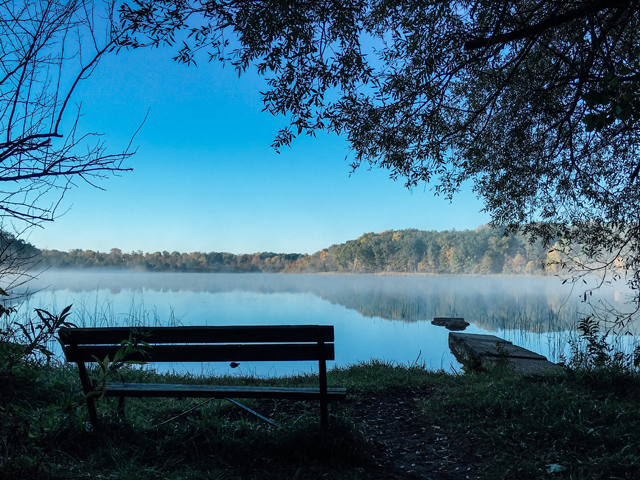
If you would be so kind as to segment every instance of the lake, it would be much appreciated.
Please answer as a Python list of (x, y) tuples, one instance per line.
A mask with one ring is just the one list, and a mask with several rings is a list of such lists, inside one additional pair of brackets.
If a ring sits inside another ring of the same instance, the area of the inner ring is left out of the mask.
[[(448, 330), (430, 324), (433, 317), (463, 317), (472, 324), (464, 332), (493, 334), (558, 361), (561, 355), (569, 355), (568, 340), (576, 338), (576, 320), (588, 307), (583, 303), (582, 290), (561, 282), (558, 278), (336, 275), (169, 273), (93, 270), (49, 270), (27, 285), (33, 294), (20, 305), (20, 312), (32, 312), (35, 307), (59, 313), (66, 305), (73, 304), (71, 320), (79, 326), (154, 325), (230, 325), (329, 324), (335, 326), (336, 358), (334, 365), (343, 366), (372, 359), (403, 364), (421, 363), (432, 369), (458, 370), (460, 366), (447, 348)], [(233, 371), (226, 365), (172, 365), (173, 369), (208, 374), (253, 374), (261, 376), (275, 376), (314, 371), (313, 362), (269, 363), (242, 364)], [(627, 298), (623, 284), (612, 288), (602, 289), (587, 298), (593, 303), (607, 302), (622, 308)]]

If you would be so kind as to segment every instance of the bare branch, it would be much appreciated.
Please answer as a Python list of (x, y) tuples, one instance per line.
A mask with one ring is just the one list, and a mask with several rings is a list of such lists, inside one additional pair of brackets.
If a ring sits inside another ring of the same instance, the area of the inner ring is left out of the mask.
[[(110, 174), (131, 170), (123, 165), (123, 161), (131, 156), (131, 142), (121, 153), (108, 153), (103, 143), (99, 141), (92, 146), (86, 144), (99, 137), (97, 133), (78, 134), (79, 108), (66, 135), (60, 131), (62, 122), (68, 120), (70, 104), (80, 82), (88, 78), (104, 55), (111, 51), (127, 30), (119, 28), (113, 23), (114, 0), (106, 2), (104, 15), (95, 14), (96, 4), (91, 0), (28, 0), (21, 2), (0, 2), (0, 101), (0, 148), (0, 217), (10, 217), (32, 224), (53, 220), (59, 202), (75, 177), (80, 178), (92, 185), (97, 185), (93, 179), (101, 179)], [(100, 46), (97, 31), (106, 29), (106, 40)]]

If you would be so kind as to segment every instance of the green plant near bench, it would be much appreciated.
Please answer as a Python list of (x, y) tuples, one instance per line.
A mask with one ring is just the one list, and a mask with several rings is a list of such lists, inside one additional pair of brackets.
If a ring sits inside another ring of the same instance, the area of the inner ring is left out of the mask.
[[(328, 426), (328, 402), (346, 399), (346, 388), (327, 388), (326, 362), (335, 359), (333, 326), (305, 325), (300, 326), (204, 326), (174, 327), (60, 328), (59, 335), (67, 361), (77, 363), (91, 421), (96, 426), (98, 422), (95, 399), (103, 396), (120, 398), (119, 411), (123, 411), (125, 397), (261, 398), (279, 399), (319, 400), (321, 409), (321, 426)], [(101, 363), (104, 373), (123, 363), (166, 362), (241, 362), (246, 361), (317, 361), (319, 372), (319, 388), (297, 387), (236, 386), (168, 384), (155, 384), (112, 382), (93, 382), (87, 373), (86, 362)]]

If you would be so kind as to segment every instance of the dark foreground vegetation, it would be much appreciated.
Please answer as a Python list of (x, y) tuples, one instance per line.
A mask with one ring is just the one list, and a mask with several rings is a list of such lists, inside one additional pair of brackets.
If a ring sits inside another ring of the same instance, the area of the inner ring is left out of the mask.
[[(328, 385), (348, 387), (348, 402), (334, 406), (327, 431), (320, 430), (317, 405), (282, 401), (246, 401), (247, 405), (277, 422), (282, 428), (273, 427), (228, 402), (216, 400), (203, 404), (198, 399), (128, 399), (124, 419), (117, 416), (117, 402), (98, 401), (101, 427), (89, 433), (85, 428), (87, 413), (75, 366), (26, 360), (10, 366), (12, 343), (0, 344), (2, 367), (0, 386), (0, 478), (23, 479), (55, 478), (164, 479), (210, 478), (215, 479), (347, 479), (390, 478), (583, 479), (636, 478), (640, 469), (640, 376), (621, 367), (586, 368), (553, 375), (513, 376), (507, 369), (481, 373), (450, 374), (426, 370), (421, 366), (396, 366), (375, 361), (330, 371)], [(236, 377), (210, 377), (205, 382), (287, 385), (315, 385), (312, 375), (265, 380)], [(119, 372), (127, 379), (160, 382), (204, 382), (192, 376), (163, 375), (129, 365)]]
[(140, 251), (127, 253), (115, 248), (108, 252), (75, 249), (64, 252), (56, 250), (41, 250), (42, 265), (59, 268), (121, 268), (151, 271), (227, 272), (307, 272), (378, 273), (383, 272), (449, 274), (465, 274), (550, 275), (557, 274), (562, 257), (559, 252), (543, 247), (541, 242), (531, 243), (524, 236), (514, 235), (506, 237), (503, 230), (482, 225), (474, 230), (454, 231), (423, 231), (412, 229), (365, 234), (357, 239), (334, 245), (312, 254), (262, 252), (239, 255), (221, 252), (193, 252), (189, 253), (167, 252), (144, 253)]

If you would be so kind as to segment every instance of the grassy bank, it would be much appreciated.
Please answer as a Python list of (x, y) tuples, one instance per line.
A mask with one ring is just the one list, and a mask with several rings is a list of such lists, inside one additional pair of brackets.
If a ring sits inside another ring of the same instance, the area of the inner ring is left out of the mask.
[[(477, 374), (454, 375), (429, 371), (419, 366), (407, 367), (371, 362), (329, 372), (329, 385), (348, 387), (349, 401), (333, 408), (329, 430), (323, 432), (319, 427), (317, 404), (280, 401), (245, 401), (246, 405), (273, 419), (284, 428), (275, 428), (228, 402), (185, 399), (127, 399), (125, 419), (117, 417), (117, 402), (98, 401), (102, 428), (90, 433), (83, 428), (87, 415), (75, 366), (22, 363), (0, 377), (0, 478), (210, 479), (359, 479), (392, 477), (395, 465), (380, 465), (380, 445), (362, 433), (368, 417), (354, 414), (364, 400), (393, 402), (399, 392), (411, 391), (420, 433), (434, 442), (442, 437), (452, 439), (449, 448), (474, 460), (446, 478), (564, 478), (578, 479), (607, 478), (637, 478), (640, 467), (640, 376), (617, 369), (588, 370), (550, 375), (516, 377), (502, 371)], [(233, 377), (204, 379), (191, 376), (162, 375), (135, 367), (122, 370), (127, 381), (245, 384), (257, 382), (276, 385), (315, 385), (318, 380), (309, 375), (267, 380)], [(418, 461), (430, 462), (427, 454)], [(393, 422), (392, 414), (383, 420)]]
[(419, 407), (426, 424), (436, 424), (457, 437), (479, 457), (483, 459), (482, 477), (527, 479), (548, 478), (589, 479), (640, 478), (640, 376), (615, 369), (568, 372), (556, 375), (513, 376), (508, 372), (450, 377)]

